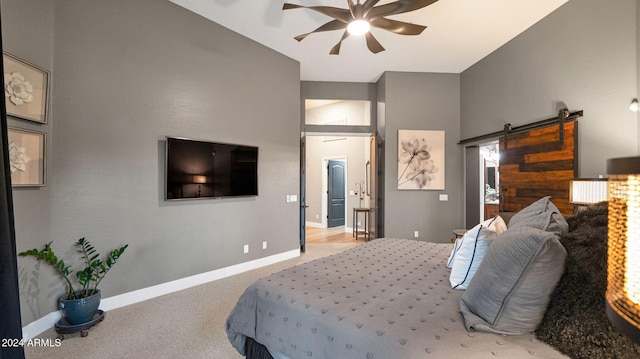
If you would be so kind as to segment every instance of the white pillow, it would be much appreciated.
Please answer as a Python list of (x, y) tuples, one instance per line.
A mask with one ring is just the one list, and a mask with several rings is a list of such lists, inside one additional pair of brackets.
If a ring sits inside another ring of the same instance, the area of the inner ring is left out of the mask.
[(455, 255), (458, 251), (464, 242), (462, 238), (466, 237), (472, 234), (469, 232), (474, 232), (473, 236), (475, 237), (478, 233), (479, 228), (482, 226), (488, 228), (493, 222), (496, 219), (501, 216), (495, 216), (484, 221), (467, 231), (465, 233), (462, 237), (458, 238), (454, 243), (454, 247), (453, 247), (447, 262), (447, 268), (452, 268)]
[(452, 289), (465, 290), (473, 277), (486, 253), (491, 241), (507, 229), (507, 225), (500, 216), (496, 216), (481, 223), (465, 233), (463, 237), (457, 240), (447, 263), (447, 267), (452, 268), (449, 279)]

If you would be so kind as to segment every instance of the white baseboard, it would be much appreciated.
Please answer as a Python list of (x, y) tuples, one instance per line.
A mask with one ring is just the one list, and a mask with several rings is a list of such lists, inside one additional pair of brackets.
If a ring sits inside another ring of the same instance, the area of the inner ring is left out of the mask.
[(323, 224), (322, 223), (306, 221), (305, 224), (305, 226), (316, 228), (325, 228)]
[[(286, 252), (227, 267), (165, 283), (106, 298), (101, 300), (100, 309), (106, 311), (119, 308), (178, 291), (224, 278), (300, 256), (300, 249), (290, 251)], [(32, 339), (46, 330), (53, 327), (61, 317), (59, 310), (48, 314), (22, 328), (23, 339), (27, 340)]]
[(33, 338), (52, 327), (60, 320), (62, 316), (60, 311), (56, 311), (50, 313), (39, 319), (27, 325), (22, 328), (22, 333), (23, 339), (28, 340)]
[[(313, 222), (306, 221), (305, 224), (305, 226), (316, 228), (326, 229), (326, 228), (323, 223)], [(345, 226), (345, 233), (351, 233), (353, 232), (353, 228), (351, 227)]]

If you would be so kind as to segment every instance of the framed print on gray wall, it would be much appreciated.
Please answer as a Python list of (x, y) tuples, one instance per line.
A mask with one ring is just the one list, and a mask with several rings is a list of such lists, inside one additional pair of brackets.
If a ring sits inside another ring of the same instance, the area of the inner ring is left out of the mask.
[(46, 134), (39, 132), (9, 127), (8, 130), (9, 155), (12, 187), (32, 187), (45, 186), (46, 174), (45, 167), (46, 155), (45, 151), (46, 145)]
[(398, 165), (397, 188), (400, 190), (445, 190), (445, 131), (423, 130), (398, 130)]
[(47, 104), (49, 84), (49, 72), (43, 69), (22, 60), (5, 52), (3, 53), (6, 108), (7, 115), (44, 124), (47, 122)]

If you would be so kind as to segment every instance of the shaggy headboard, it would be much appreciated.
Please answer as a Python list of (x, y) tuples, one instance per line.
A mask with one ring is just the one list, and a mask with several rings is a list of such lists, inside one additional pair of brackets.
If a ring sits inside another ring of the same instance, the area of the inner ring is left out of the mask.
[(535, 333), (538, 338), (574, 359), (581, 358), (640, 358), (640, 346), (636, 344), (613, 328), (605, 313), (605, 294), (607, 283), (607, 202), (602, 202), (567, 218), (569, 225), (569, 232), (561, 237), (560, 241), (567, 251), (567, 255), (565, 272), (556, 287), (542, 322)]

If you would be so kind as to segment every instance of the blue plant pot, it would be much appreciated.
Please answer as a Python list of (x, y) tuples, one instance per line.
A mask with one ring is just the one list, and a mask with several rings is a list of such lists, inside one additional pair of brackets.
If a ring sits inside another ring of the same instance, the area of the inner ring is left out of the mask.
[[(59, 299), (59, 304), (60, 308), (64, 320), (73, 325), (86, 323), (92, 321), (94, 316), (98, 309), (101, 298), (101, 291), (97, 289), (96, 293), (89, 297), (77, 299), (67, 299), (68, 295), (65, 295)], [(76, 292), (77, 294), (82, 292)]]

